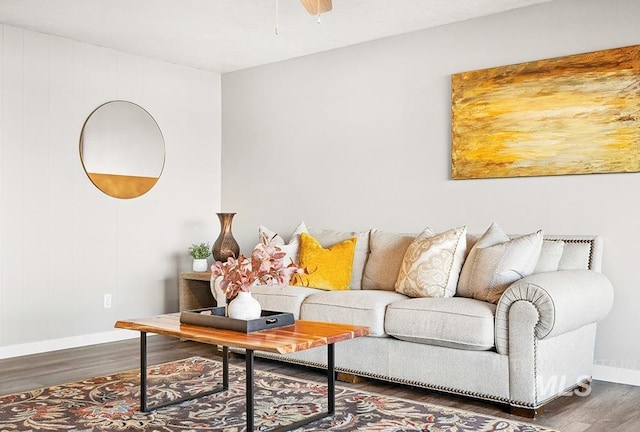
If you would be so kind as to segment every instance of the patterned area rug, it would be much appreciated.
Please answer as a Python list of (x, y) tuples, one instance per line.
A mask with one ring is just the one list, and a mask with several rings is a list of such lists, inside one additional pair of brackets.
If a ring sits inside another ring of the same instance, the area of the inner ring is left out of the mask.
[[(230, 390), (146, 413), (139, 412), (139, 371), (135, 370), (73, 383), (0, 397), (0, 431), (40, 431), (51, 430), (77, 432), (94, 431), (173, 431), (192, 432), (207, 431), (236, 432), (245, 431), (245, 393), (244, 368), (230, 364)], [(523, 423), (401, 399), (336, 386), (336, 414), (306, 426), (305, 431), (448, 431), (553, 432), (552, 430)], [(326, 410), (326, 385), (267, 372), (255, 371), (256, 428), (266, 430)], [(196, 394), (214, 387), (221, 382), (221, 362), (197, 357), (149, 367), (149, 404), (154, 405), (162, 401), (175, 400), (186, 394)]]

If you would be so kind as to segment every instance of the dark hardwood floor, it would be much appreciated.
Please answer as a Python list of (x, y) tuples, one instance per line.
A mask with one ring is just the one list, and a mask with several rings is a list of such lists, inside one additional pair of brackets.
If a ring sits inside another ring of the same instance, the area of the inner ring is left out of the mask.
[[(370, 380), (353, 384), (339, 381), (339, 385), (402, 398), (463, 409), (504, 418), (511, 418), (557, 429), (566, 432), (627, 432), (640, 431), (640, 387), (595, 381), (588, 397), (574, 396), (562, 397), (547, 405), (543, 414), (534, 421), (512, 416), (501, 406), (412, 387)], [(0, 394), (4, 395), (132, 369), (139, 367), (139, 339), (123, 341), (8, 359), (0, 360)], [(217, 358), (212, 346), (191, 342), (186, 342), (161, 336), (148, 337), (148, 361), (149, 365), (196, 356)], [(256, 368), (325, 383), (326, 375), (318, 370), (256, 358)], [(232, 358), (231, 363), (244, 365), (242, 358)]]

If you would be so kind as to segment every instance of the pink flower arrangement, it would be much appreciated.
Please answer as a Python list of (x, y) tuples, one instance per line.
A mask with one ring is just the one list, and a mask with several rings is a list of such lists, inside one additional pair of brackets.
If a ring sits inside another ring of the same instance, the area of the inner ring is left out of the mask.
[(217, 261), (212, 264), (211, 268), (212, 276), (217, 277), (221, 276), (220, 288), (229, 300), (233, 298), (241, 291), (249, 292), (254, 284), (275, 285), (288, 285), (291, 280), (303, 274), (308, 274), (307, 269), (300, 267), (292, 261), (286, 265), (282, 262), (287, 255), (279, 247), (269, 244), (269, 239), (263, 233), (260, 243), (254, 249), (249, 259), (241, 254), (237, 259), (230, 256), (226, 262)]

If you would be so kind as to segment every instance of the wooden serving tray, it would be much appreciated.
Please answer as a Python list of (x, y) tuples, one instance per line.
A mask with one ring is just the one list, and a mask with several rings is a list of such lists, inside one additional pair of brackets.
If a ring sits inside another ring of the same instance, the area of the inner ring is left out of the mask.
[(292, 325), (296, 322), (292, 313), (284, 313), (280, 312), (263, 310), (261, 317), (250, 320), (233, 319), (225, 316), (225, 307), (210, 307), (206, 308), (183, 311), (180, 314), (180, 323), (230, 330), (247, 333)]

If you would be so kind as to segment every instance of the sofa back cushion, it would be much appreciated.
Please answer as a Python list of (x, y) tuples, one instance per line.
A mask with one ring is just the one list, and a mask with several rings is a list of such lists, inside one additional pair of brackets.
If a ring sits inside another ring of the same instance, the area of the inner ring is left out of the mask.
[(563, 236), (554, 235), (550, 236), (545, 236), (545, 240), (560, 240), (564, 242), (563, 252), (559, 263), (558, 270), (569, 270), (586, 269), (600, 272), (601, 268), (603, 247), (603, 239), (599, 236)]
[[(593, 270), (599, 272), (601, 271), (602, 254), (602, 244), (603, 240), (600, 236), (566, 235), (549, 235), (545, 234), (541, 253), (534, 274), (544, 272), (558, 270)], [(521, 235), (509, 235), (511, 239)], [(554, 268), (554, 261), (557, 261), (557, 268)], [(469, 235), (467, 238), (469, 243)]]
[(400, 234), (374, 229), (370, 231), (370, 253), (364, 271), (362, 282), (362, 289), (369, 290), (381, 290), (394, 291), (394, 287), (406, 252), (409, 246), (415, 238), (416, 234)]

